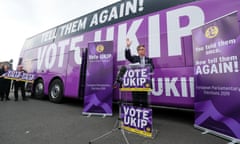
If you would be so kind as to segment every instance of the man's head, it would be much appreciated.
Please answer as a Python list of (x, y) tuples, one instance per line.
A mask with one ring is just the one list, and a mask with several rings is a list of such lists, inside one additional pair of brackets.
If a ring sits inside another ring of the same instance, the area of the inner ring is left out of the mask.
[(23, 70), (23, 66), (21, 65), (20, 64), (17, 68), (18, 72), (19, 71)]
[(4, 70), (6, 71), (10, 68), (9, 67), (6, 63), (4, 66)]
[(143, 45), (139, 45), (137, 48), (138, 55), (141, 56), (145, 56), (145, 46)]

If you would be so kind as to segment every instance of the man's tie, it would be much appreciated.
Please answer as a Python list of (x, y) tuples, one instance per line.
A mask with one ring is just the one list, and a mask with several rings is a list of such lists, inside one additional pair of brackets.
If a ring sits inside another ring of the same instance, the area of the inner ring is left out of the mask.
[(143, 64), (145, 64), (145, 58), (143, 57), (140, 58), (140, 63)]

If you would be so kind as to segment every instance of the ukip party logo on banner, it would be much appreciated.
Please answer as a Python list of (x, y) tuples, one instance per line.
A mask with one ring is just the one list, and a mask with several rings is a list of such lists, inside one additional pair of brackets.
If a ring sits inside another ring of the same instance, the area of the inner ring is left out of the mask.
[(100, 44), (96, 47), (96, 51), (100, 53), (104, 51), (104, 46), (101, 44)]
[(205, 37), (208, 38), (214, 38), (218, 35), (219, 31), (218, 27), (216, 26), (210, 26), (210, 27), (206, 29), (205, 33)]
[(238, 18), (236, 12), (234, 12), (202, 26), (197, 28), (192, 31), (193, 35), (194, 73), (196, 81), (196, 95), (194, 100), (195, 110), (195, 125), (209, 129), (228, 136), (236, 138), (240, 138), (240, 112), (236, 110), (240, 108), (240, 87), (239, 83), (240, 79), (239, 63), (240, 55), (240, 34)]
[(151, 86), (150, 71), (150, 67), (146, 65), (146, 66), (139, 65), (135, 65), (133, 66), (128, 66), (123, 78), (122, 88), (119, 90), (124, 91), (151, 91)]
[(152, 109), (148, 108), (136, 107), (124, 104), (122, 104), (121, 107), (121, 112), (122, 128), (130, 132), (131, 132), (144, 136), (148, 137), (152, 137)]

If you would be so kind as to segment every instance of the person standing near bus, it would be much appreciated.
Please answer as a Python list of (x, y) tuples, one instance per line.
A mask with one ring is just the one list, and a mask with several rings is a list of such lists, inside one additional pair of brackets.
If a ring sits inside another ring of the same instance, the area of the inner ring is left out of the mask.
[[(125, 57), (129, 62), (134, 63), (138, 63), (142, 65), (146, 65), (144, 64), (150, 65), (151, 69), (152, 72), (154, 68), (154, 66), (152, 61), (153, 60), (146, 56), (145, 47), (146, 46), (142, 45), (137, 46), (137, 51), (138, 55), (132, 55), (131, 52), (130, 47), (132, 43), (130, 39), (128, 38), (127, 37), (126, 42)], [(148, 92), (132, 92), (132, 96), (133, 104), (135, 105), (147, 107), (148, 105)]]
[[(6, 100), (6, 101), (10, 100), (9, 96), (11, 85), (11, 80), (9, 79), (4, 79), (4, 93)], [(9, 70), (9, 67), (6, 63), (3, 67), (4, 74), (5, 72), (6, 74)]]
[(2, 76), (4, 73), (4, 69), (2, 64), (0, 64), (0, 100), (3, 101), (4, 99), (4, 78)]
[[(14, 91), (15, 101), (18, 101), (18, 92), (19, 88), (21, 91), (22, 99), (24, 100), (28, 100), (26, 99), (25, 88), (25, 82), (23, 81), (15, 80), (14, 83)], [(26, 73), (26, 71), (24, 70), (22, 65), (20, 65), (17, 67), (17, 71), (20, 72)]]

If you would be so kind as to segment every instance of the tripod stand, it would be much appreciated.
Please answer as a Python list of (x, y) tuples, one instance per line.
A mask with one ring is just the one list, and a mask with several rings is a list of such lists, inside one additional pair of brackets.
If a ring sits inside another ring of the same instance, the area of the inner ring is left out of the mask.
[(116, 121), (112, 130), (100, 136), (89, 141), (89, 144), (91, 144), (96, 141), (101, 139), (109, 135), (118, 130), (120, 130), (121, 133), (123, 137), (126, 144), (130, 144), (125, 134), (125, 132), (123, 128), (122, 130), (121, 117), (121, 110), (122, 100), (121, 91), (119, 91), (119, 99), (120, 99), (118, 103), (119, 108), (119, 112), (118, 119)]

